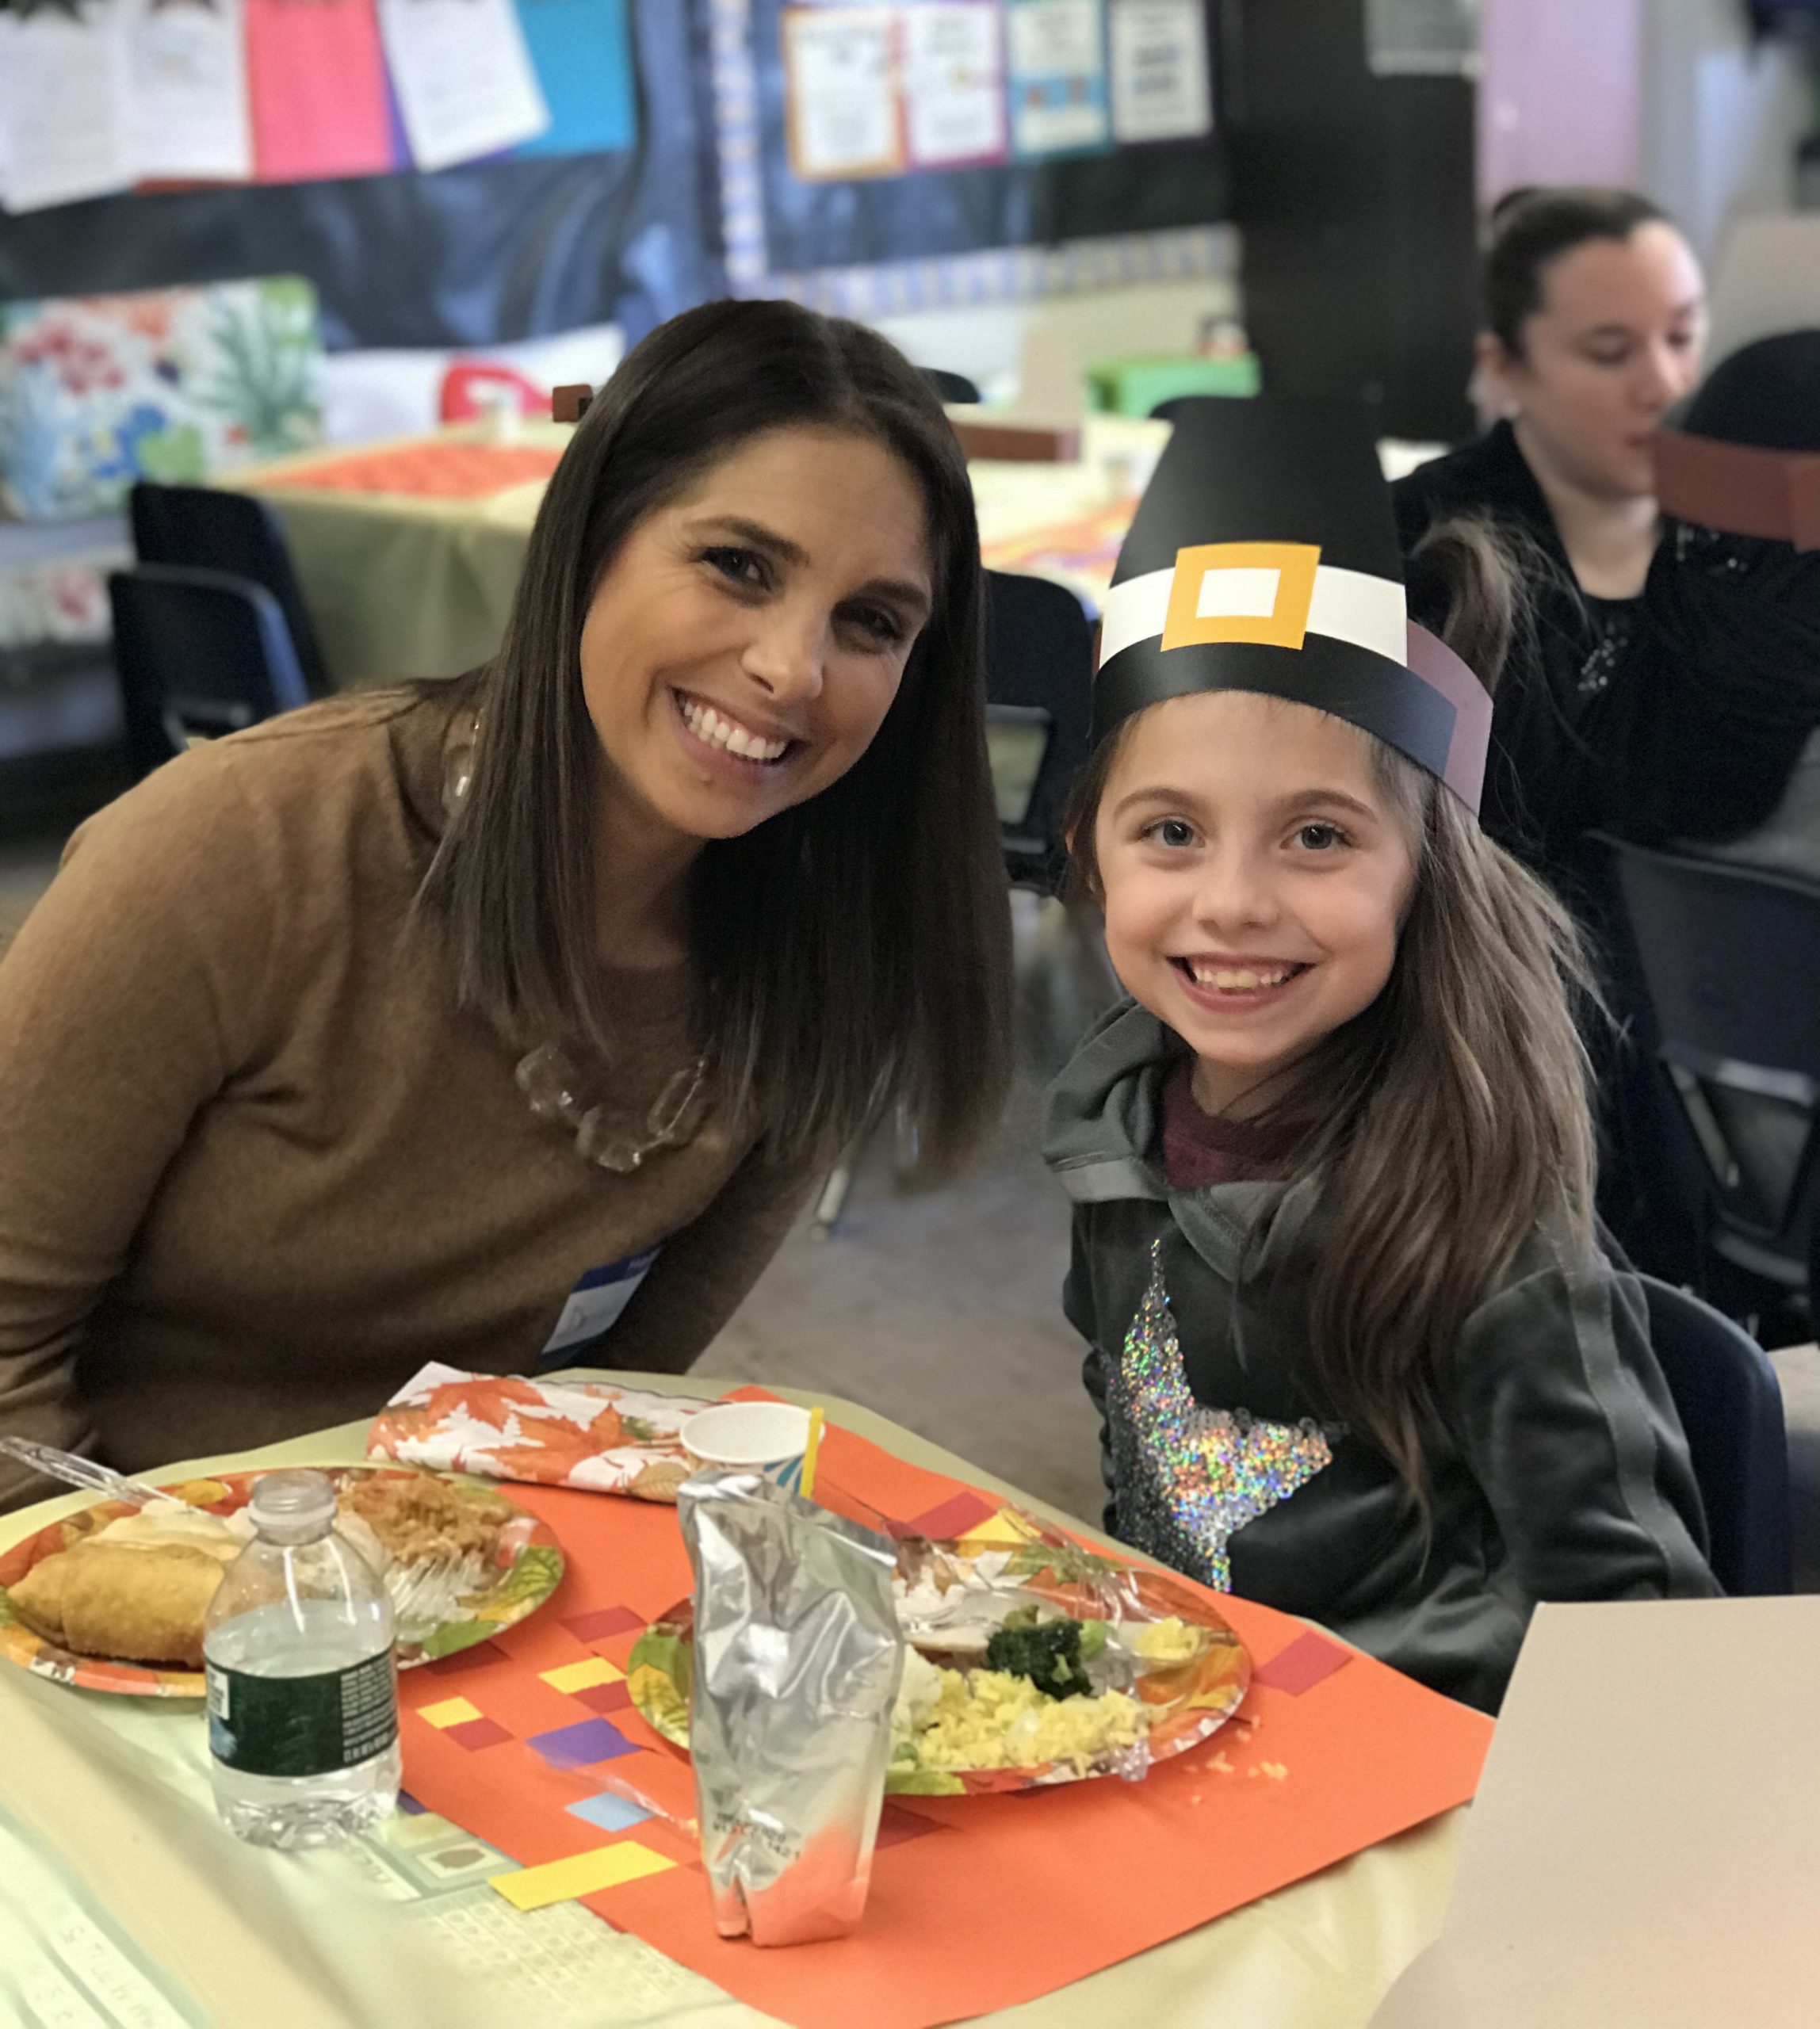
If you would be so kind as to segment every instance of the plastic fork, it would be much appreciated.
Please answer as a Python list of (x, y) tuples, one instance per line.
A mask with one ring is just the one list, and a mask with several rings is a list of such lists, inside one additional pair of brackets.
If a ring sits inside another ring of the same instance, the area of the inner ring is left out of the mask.
[(95, 1462), (51, 1446), (20, 1437), (0, 1437), (0, 1450), (41, 1474), (86, 1490), (98, 1491), (140, 1507), (155, 1504), (187, 1508), (187, 1504), (142, 1481), (119, 1474)]

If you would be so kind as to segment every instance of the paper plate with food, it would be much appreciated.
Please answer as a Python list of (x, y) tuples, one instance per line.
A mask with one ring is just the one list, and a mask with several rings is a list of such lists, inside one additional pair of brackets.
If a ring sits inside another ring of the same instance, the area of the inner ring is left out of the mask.
[[(244, 1511), (259, 1473), (235, 1473), (163, 1487), (171, 1501), (138, 1507), (122, 1500), (104, 1500), (43, 1529), (0, 1555), (0, 1656), (39, 1674), (89, 1689), (154, 1696), (202, 1697), (202, 1622), (223, 1572), (253, 1534)], [(400, 1668), (456, 1653), (526, 1618), (553, 1594), (563, 1575), (564, 1556), (549, 1527), (492, 1489), (395, 1468), (325, 1468), (338, 1492), (337, 1528), (382, 1575), (395, 1604)]]
[[(1007, 1508), (958, 1542), (902, 1539), (893, 1584), (907, 1647), (885, 1789), (893, 1794), (983, 1794), (1117, 1775), (1134, 1778), (1209, 1737), (1237, 1710), (1248, 1687), (1252, 1666), (1242, 1643), (1200, 1590), (1183, 1580), (1089, 1551), (1018, 1511)], [(693, 1659), (691, 1603), (686, 1600), (648, 1628), (631, 1655), (628, 1688), (637, 1707), (663, 1737), (686, 1748)]]

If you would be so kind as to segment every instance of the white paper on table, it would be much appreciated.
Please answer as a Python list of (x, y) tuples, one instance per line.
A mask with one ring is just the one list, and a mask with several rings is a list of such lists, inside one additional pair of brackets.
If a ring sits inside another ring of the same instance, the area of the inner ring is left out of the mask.
[(501, 151), (545, 132), (552, 122), (513, 0), (379, 0), (380, 28), (392, 82), (415, 165), (430, 171)]
[(822, 179), (896, 173), (904, 164), (899, 117), (895, 48), (897, 10), (888, 6), (789, 8), (782, 17), (788, 95), (788, 127), (793, 167), (799, 178)]
[(1115, 139), (1124, 143), (1199, 137), (1211, 132), (1213, 121), (1206, 14), (1203, 0), (1112, 0), (1110, 22), (1111, 118)]
[(1505, 1702), (1467, 1826), (1451, 1903), (1439, 1940), (1409, 1966), (1372, 2020), (1375, 2029), (1811, 2029), (1820, 2004), (1820, 1596), (1540, 1606), (1535, 1613)]
[(125, 0), (135, 162), (138, 175), (143, 178), (250, 180), (254, 162), (245, 52), (243, 0)]
[(1008, 13), (1014, 138), (1019, 154), (1040, 154), (1099, 147), (1107, 140), (1109, 128), (1104, 91), (1105, 58), (1102, 0), (1015, 0)]
[(78, 17), (36, 9), (26, 18), (11, 10), (0, 13), (0, 207), (20, 213), (128, 189), (135, 178), (124, 20), (117, 0), (86, 0)]
[(920, 166), (1002, 155), (1006, 144), (1002, 49), (998, 10), (990, 5), (948, 3), (948, 0), (928, 0), (904, 13), (903, 65), (909, 156)]

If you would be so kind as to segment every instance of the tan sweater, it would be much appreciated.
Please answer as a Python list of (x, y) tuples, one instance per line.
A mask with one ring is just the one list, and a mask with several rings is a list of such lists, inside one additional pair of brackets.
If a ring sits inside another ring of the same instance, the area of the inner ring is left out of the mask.
[[(409, 909), (440, 824), (446, 708), (369, 696), (315, 705), (190, 754), (159, 770), (77, 833), (58, 876), (0, 962), (0, 1430), (90, 1450), (125, 1470), (266, 1441), (373, 1412), (427, 1360), (481, 1371), (533, 1371), (581, 1278), (662, 1243), (660, 1259), (607, 1336), (551, 1361), (672, 1370), (687, 1366), (729, 1316), (782, 1240), (805, 1190), (710, 1118), (694, 1140), (622, 1177), (583, 1160), (568, 1129), (533, 1115), (512, 1076), (519, 1053), (478, 1018), (458, 1011), (436, 930)], [(690, 980), (682, 971), (611, 974), (621, 1021), (610, 1097), (643, 1111), (691, 1054), (685, 1021)], [(41, 1488), (0, 1458), (0, 1507)]]

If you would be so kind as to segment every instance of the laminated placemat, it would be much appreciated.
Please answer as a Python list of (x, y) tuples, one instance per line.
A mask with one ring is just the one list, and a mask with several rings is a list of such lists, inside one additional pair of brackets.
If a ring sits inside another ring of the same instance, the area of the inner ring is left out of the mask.
[[(401, 1684), (406, 1788), (415, 1799), (521, 1863), (495, 1885), (521, 1909), (574, 1899), (753, 2006), (801, 2029), (919, 2029), (1034, 1999), (1264, 1896), (1470, 1798), (1492, 1724), (1287, 1615), (1222, 1594), (1206, 1595), (1249, 1649), (1254, 1674), (1243, 1707), (1212, 1739), (1128, 1783), (1115, 1776), (1007, 1794), (897, 1796), (886, 1801), (866, 1919), (849, 1938), (770, 1951), (717, 1935), (695, 1832), (694, 1778), (687, 1760), (639, 1715), (629, 1682), (634, 1647), (690, 1589), (690, 1572), (675, 1518), (660, 1507), (533, 1485), (514, 1497), (551, 1523), (571, 1558), (564, 1589), (541, 1617)], [(992, 1527), (1000, 1499), (905, 1462), (833, 1425), (823, 1446), (816, 1497), (855, 1519), (939, 1538)]]

